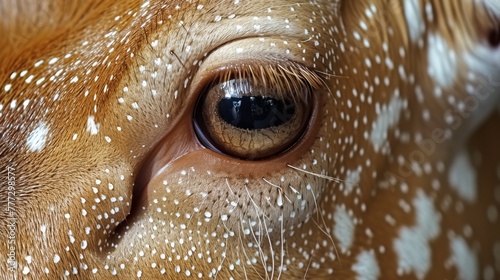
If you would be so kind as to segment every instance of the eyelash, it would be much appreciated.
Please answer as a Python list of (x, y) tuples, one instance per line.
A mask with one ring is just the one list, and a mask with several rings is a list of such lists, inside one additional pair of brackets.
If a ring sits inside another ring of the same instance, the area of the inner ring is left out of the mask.
[[(272, 88), (279, 89), (278, 94), (293, 93), (299, 93), (298, 89), (309, 88), (313, 90), (320, 89), (324, 84), (324, 80), (314, 71), (300, 64), (289, 61), (280, 62), (258, 61), (251, 61), (223, 67), (215, 70), (215, 77), (212, 76), (211, 81), (207, 84), (206, 88), (210, 88), (214, 85), (233, 79), (248, 79), (251, 83), (262, 86), (265, 89)], [(292, 98), (302, 99), (305, 96), (296, 95), (292, 95)]]

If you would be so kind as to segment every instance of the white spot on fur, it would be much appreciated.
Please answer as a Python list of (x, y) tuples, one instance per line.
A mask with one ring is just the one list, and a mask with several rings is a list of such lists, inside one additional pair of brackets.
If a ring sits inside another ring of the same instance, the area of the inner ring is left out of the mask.
[(494, 224), (495, 223), (497, 222), (498, 216), (498, 211), (495, 205), (490, 205), (487, 210), (487, 215), (490, 222)]
[(478, 262), (477, 258), (475, 254), (469, 247), (463, 238), (459, 237), (453, 237), (450, 241), (450, 246), (452, 254), (452, 260), (456, 267), (458, 272), (458, 280), (473, 280), (477, 279), (478, 273)]
[(47, 225), (41, 225), (40, 228), (41, 231), (44, 239), (46, 238)]
[(414, 272), (418, 279), (424, 279), (431, 266), (431, 251), (429, 241), (435, 239), (440, 233), (440, 225), (441, 218), (430, 198), (426, 196), (422, 190), (419, 190), (413, 203), (416, 213), (416, 225), (412, 227), (403, 227), (400, 231), (399, 236), (394, 242), (394, 247), (398, 257), (398, 275)]
[(425, 30), (425, 23), (422, 17), (422, 13), (419, 2), (418, 0), (405, 0), (404, 3), (404, 9), (405, 17), (407, 24), (409, 35), (412, 42), (416, 43), (419, 39)]
[(377, 280), (380, 276), (380, 269), (375, 255), (373, 251), (369, 252), (370, 251), (364, 251), (357, 255), (356, 262), (352, 267), (353, 271), (357, 272), (356, 280)]
[(351, 248), (354, 238), (354, 229), (355, 231), (354, 223), (351, 217), (344, 208), (339, 206), (336, 210), (334, 216), (334, 232), (333, 230), (335, 236), (339, 242), (339, 246), (342, 252), (345, 253)]
[(428, 72), (429, 76), (433, 78), (439, 86), (443, 87), (447, 87), (451, 86), (454, 82), (456, 78), (457, 64), (457, 59), (456, 54), (453, 50), (442, 37), (436, 34), (430, 34), (428, 38)]
[(471, 72), (479, 76), (476, 86), (471, 93), (477, 97), (475, 101), (479, 102), (479, 107), (475, 109), (468, 122), (470, 122), (473, 130), (487, 119), (495, 109), (499, 108), (500, 102), (500, 51), (483, 45), (479, 44), (470, 48), (470, 51), (463, 54), (463, 58), (465, 63)]
[[(473, 72), (478, 73), (489, 80), (492, 80), (493, 76), (499, 77), (498, 70), (500, 70), (500, 51), (481, 44), (476, 45), (471, 47), (471, 49), (469, 52), (465, 52), (463, 56), (466, 64)], [(498, 80), (493, 78), (494, 82), (498, 82)], [(498, 86), (498, 83), (497, 84), (494, 86)]]
[(483, 279), (486, 280), (494, 280), (495, 278), (495, 272), (494, 268), (488, 265), (488, 266), (485, 267), (483, 271)]
[(476, 172), (470, 161), (467, 151), (463, 150), (458, 152), (453, 161), (449, 171), (448, 178), (450, 186), (456, 191), (461, 198), (469, 202), (475, 202), (477, 194), (476, 177)]
[(37, 152), (42, 151), (46, 144), (48, 136), (49, 131), (49, 127), (47, 126), (45, 122), (40, 122), (36, 128), (30, 133), (27, 139), (27, 143), (28, 149), (32, 152)]
[(496, 0), (479, 0), (484, 3), (482, 4), (489, 10), (487, 11), (491, 12), (497, 16), (500, 16), (500, 1)]
[(344, 184), (345, 188), (345, 194), (347, 195), (351, 193), (353, 189), (353, 188), (357, 186), (360, 180), (360, 174), (361, 172), (357, 169), (355, 170), (348, 170)]
[(398, 98), (398, 94), (394, 94), (387, 108), (378, 114), (377, 120), (373, 123), (370, 138), (375, 150), (378, 151), (382, 148), (383, 144), (386, 142), (388, 135), (388, 130), (393, 126), (399, 121), (401, 111), (405, 102)]
[(493, 247), (493, 253), (495, 261), (494, 260), (496, 270), (500, 271), (500, 241), (499, 241), (495, 243)]
[(91, 135), (95, 135), (99, 132), (100, 124), (95, 122), (95, 117), (93, 116), (89, 116), (87, 122), (87, 130)]

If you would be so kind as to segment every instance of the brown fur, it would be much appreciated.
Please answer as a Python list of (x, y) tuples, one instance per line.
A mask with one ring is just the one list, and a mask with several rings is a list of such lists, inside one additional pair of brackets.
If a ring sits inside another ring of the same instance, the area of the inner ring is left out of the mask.
[[(477, 279), (487, 271), (500, 276), (500, 248), (500, 220), (488, 221), (492, 207), (500, 211), (499, 149), (498, 113), (485, 105), (463, 118), (445, 97), (466, 100), (468, 66), (459, 55), (486, 41), (489, 33), (498, 28), (498, 19), (481, 4), (431, 1), (435, 20), (426, 24), (421, 46), (411, 40), (404, 12), (404, 1), (319, 1), (315, 4), (242, 0), (238, 6), (229, 1), (212, 2), (154, 1), (142, 8), (138, 1), (28, 1), (0, 0), (0, 136), (0, 238), (9, 237), (7, 208), (15, 209), (16, 227), (15, 249), (18, 268), (11, 272), (6, 264), (9, 247), (0, 247), (0, 277), (61, 278), (66, 274), (79, 279), (109, 279), (115, 270), (118, 277), (129, 277), (181, 279), (195, 277), (266, 279), (354, 279), (361, 274), (353, 268), (364, 251), (375, 256), (380, 272), (369, 272), (381, 279), (419, 278), (415, 271), (397, 272), (399, 256), (393, 245), (404, 227), (411, 228), (418, 223), (415, 198), (423, 192), (438, 212), (440, 233), (427, 241), (432, 259), (425, 279), (453, 279), (461, 277), (460, 268), (453, 264), (450, 243), (454, 236), (462, 238), (477, 258)], [(255, 161), (240, 160), (207, 150), (198, 141), (192, 127), (192, 115), (199, 96), (211, 82), (230, 77), (218, 74), (221, 68), (244, 64), (289, 62), (291, 68), (243, 69), (244, 75), (255, 75), (253, 83), (268, 81), (287, 90), (304, 88), (303, 83), (309, 82), (314, 97), (310, 104), (313, 116), (303, 137), (291, 148), (273, 157)], [(435, 78), (427, 72), (431, 33), (438, 33), (458, 55), (457, 78), (452, 86), (443, 89), (443, 99), (434, 98)], [(475, 202), (468, 202), (449, 186), (448, 173), (456, 155), (464, 149), (470, 156), (478, 185)], [(386, 145), (377, 150), (365, 135), (393, 98), (399, 89), (402, 109), (398, 122), (387, 130)], [(342, 239), (335, 232), (335, 215), (344, 209), (354, 223), (353, 242), (345, 252)], [(423, 159), (414, 158), (422, 140), (433, 139), (435, 127), (451, 132), (449, 139), (433, 142), (434, 150)], [(26, 139), (43, 121), (50, 128), (42, 151), (30, 151)], [(347, 171), (360, 167), (364, 168), (352, 192), (348, 192)], [(8, 205), (7, 180), (15, 176), (15, 205)], [(494, 71), (488, 85), (474, 84), (497, 92), (499, 73)], [(430, 165), (432, 170), (419, 172), (407, 167), (413, 164)], [(89, 130), (89, 115), (99, 128), (94, 136)], [(456, 118), (454, 123), (447, 123), (442, 113), (450, 111)], [(378, 9), (371, 19), (365, 14), (372, 4)], [(398, 71), (400, 65), (415, 82), (403, 78)], [(425, 95), (421, 102), (415, 91), (418, 84)], [(384, 62), (385, 55), (392, 58), (394, 70)], [(430, 112), (430, 122), (422, 118), (423, 109)], [(477, 121), (481, 108), (490, 112)], [(168, 168), (157, 176), (151, 176), (168, 163)], [(405, 142), (398, 136), (407, 133), (410, 140)], [(389, 42), (389, 50), (384, 53), (382, 43)], [(243, 28), (236, 33), (234, 21)], [(402, 201), (411, 208), (403, 212)], [(359, 27), (362, 19), (369, 29)], [(374, 87), (376, 76), (382, 81)], [(380, 54), (381, 64), (373, 58)], [(25, 110), (22, 101), (29, 99)], [(132, 109), (135, 101), (140, 109)], [(16, 100), (16, 109), (9, 107)]]

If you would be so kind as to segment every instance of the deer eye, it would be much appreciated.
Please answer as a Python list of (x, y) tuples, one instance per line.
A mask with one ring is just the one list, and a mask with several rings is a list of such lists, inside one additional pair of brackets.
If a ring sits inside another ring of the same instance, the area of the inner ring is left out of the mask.
[(299, 141), (307, 129), (311, 113), (311, 103), (313, 96), (313, 86), (309, 80), (316, 81), (317, 76), (308, 70), (298, 69), (288, 69), (281, 67), (269, 65), (265, 67), (252, 67), (243, 65), (227, 69), (207, 86), (204, 92), (199, 99), (194, 112), (194, 124), (196, 133), (199, 140), (204, 146), (222, 154), (246, 160), (255, 160), (264, 159), (282, 153)]

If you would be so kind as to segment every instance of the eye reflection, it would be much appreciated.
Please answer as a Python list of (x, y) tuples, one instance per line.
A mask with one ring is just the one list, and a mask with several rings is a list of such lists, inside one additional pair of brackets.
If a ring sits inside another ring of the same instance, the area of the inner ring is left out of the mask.
[(218, 105), (218, 112), (222, 120), (237, 128), (251, 130), (260, 129), (264, 129), (282, 125), (292, 120), (295, 114), (295, 110), (296, 106), (288, 100), (279, 100), (271, 97), (257, 96), (244, 96), (242, 97), (225, 97), (221, 99)]

